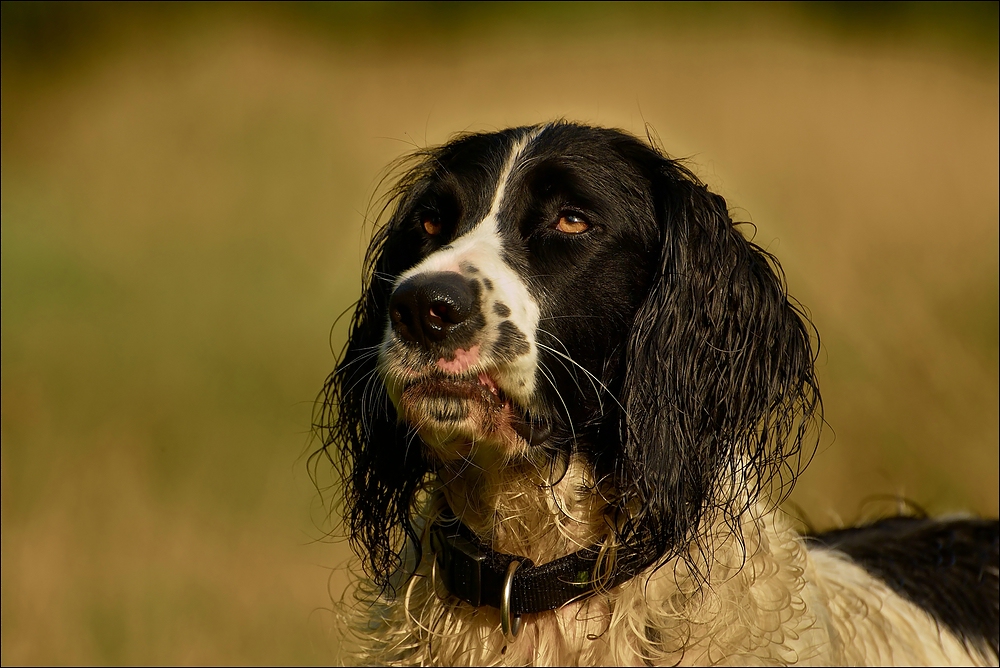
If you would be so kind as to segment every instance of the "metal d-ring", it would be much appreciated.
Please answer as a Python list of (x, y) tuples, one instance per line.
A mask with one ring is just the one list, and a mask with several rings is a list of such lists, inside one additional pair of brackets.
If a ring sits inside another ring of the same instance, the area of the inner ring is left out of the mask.
[(500, 608), (501, 629), (507, 643), (513, 643), (516, 639), (520, 631), (521, 625), (521, 619), (520, 615), (511, 616), (511, 611), (510, 607), (511, 601), (514, 574), (520, 566), (521, 562), (513, 559), (508, 566), (501, 593)]

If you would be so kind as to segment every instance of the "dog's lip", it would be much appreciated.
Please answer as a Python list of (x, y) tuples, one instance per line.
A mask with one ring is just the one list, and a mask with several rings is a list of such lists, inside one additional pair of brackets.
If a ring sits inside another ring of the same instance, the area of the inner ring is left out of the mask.
[(409, 389), (415, 386), (422, 385), (442, 394), (472, 399), (479, 398), (494, 408), (499, 409), (510, 408), (515, 415), (517, 411), (514, 403), (502, 389), (490, 373), (486, 371), (480, 371), (476, 376), (466, 375), (459, 376), (439, 374), (435, 373), (411, 380), (404, 389)]
[(471, 400), (480, 400), (494, 410), (509, 412), (509, 428), (530, 446), (538, 445), (548, 439), (553, 431), (548, 421), (541, 421), (533, 417), (530, 412), (506, 394), (491, 372), (484, 370), (475, 375), (465, 375), (459, 376), (434, 373), (413, 379), (406, 385), (405, 390), (421, 385), (443, 394)]
[(513, 403), (502, 390), (491, 376), (487, 372), (483, 371), (478, 374), (476, 380), (479, 386), (483, 388), (487, 391), (503, 406), (510, 405), (513, 409)]

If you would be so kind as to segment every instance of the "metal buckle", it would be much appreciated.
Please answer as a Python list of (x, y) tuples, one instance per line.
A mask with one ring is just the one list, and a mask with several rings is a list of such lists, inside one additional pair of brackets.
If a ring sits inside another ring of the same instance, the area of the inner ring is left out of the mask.
[(508, 567), (501, 592), (500, 609), (501, 629), (504, 637), (508, 644), (512, 644), (516, 639), (520, 631), (521, 625), (521, 616), (517, 615), (511, 616), (511, 610), (510, 608), (514, 575), (522, 563), (517, 560), (512, 560)]

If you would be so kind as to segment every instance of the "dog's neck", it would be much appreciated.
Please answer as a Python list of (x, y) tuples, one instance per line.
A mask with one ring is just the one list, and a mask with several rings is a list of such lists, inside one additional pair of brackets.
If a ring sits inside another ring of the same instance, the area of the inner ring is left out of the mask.
[(597, 543), (605, 537), (607, 527), (603, 519), (606, 506), (589, 464), (582, 457), (574, 456), (561, 466), (526, 459), (492, 466), (476, 467), (463, 460), (461, 466), (442, 466), (438, 472), (442, 492), (453, 513), (487, 545), (496, 551), (527, 557), (537, 564), (543, 564)]
[[(523, 638), (507, 648), (507, 661), (513, 664), (582, 662), (594, 665), (639, 664), (654, 659), (667, 665), (715, 660), (713, 652), (742, 657), (747, 651), (774, 652), (775, 663), (788, 662), (796, 651), (808, 652), (830, 644), (828, 633), (813, 611), (815, 592), (804, 590), (806, 580), (801, 574), (809, 567), (804, 546), (783, 516), (770, 513), (765, 502), (742, 514), (736, 526), (719, 517), (704, 528), (698, 540), (663, 567), (628, 580), (611, 592), (575, 601), (549, 615), (530, 616)], [(584, 458), (572, 458), (566, 471), (552, 485), (549, 470), (529, 462), (511, 463), (490, 467), (444, 467), (438, 470), (442, 498), (460, 519), (495, 551), (527, 557), (542, 565), (607, 538), (606, 503)], [(477, 611), (473, 616), (464, 608), (449, 608), (449, 628), (470, 631), (453, 645), (441, 643), (426, 645), (427, 656), (442, 664), (492, 662), (505, 644), (496, 633), (497, 617)], [(425, 599), (411, 598), (406, 619), (418, 618), (423, 629), (441, 617), (439, 589), (429, 585)], [(789, 620), (782, 616), (794, 607), (803, 613)], [(629, 621), (614, 627), (609, 625), (616, 614)], [(484, 644), (482, 637), (491, 636), (496, 644)], [(788, 642), (773, 639), (787, 632)], [(405, 659), (416, 664), (422, 658), (409, 656)], [(630, 629), (641, 631), (638, 637), (629, 636)], [(610, 640), (582, 644), (597, 637)], [(475, 624), (488, 625), (488, 633)]]

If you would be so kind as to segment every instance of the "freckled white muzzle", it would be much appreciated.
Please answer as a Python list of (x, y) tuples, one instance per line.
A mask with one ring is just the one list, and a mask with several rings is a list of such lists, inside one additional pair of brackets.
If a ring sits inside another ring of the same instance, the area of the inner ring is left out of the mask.
[(418, 431), (425, 443), (438, 450), (459, 451), (481, 442), (516, 447), (531, 443), (523, 425), (535, 391), (538, 356), (535, 335), (540, 312), (522, 277), (504, 262), (497, 216), (505, 187), (524, 142), (515, 148), (501, 176), (490, 212), (472, 229), (398, 277), (390, 302), (390, 319), (379, 351), (379, 369), (388, 394), (403, 419)]

